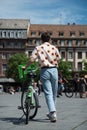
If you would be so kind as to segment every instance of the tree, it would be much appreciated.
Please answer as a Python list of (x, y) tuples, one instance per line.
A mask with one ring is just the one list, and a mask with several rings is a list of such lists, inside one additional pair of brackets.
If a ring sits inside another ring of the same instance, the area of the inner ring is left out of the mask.
[(84, 70), (87, 71), (87, 62), (84, 62)]
[(63, 59), (61, 59), (60, 62), (58, 69), (61, 70), (62, 70), (63, 76), (66, 78), (71, 78), (70, 65), (70, 63), (66, 61), (63, 61)]
[(18, 53), (13, 55), (9, 58), (7, 65), (7, 68), (6, 75), (8, 78), (12, 78), (16, 80), (14, 81), (20, 81), (19, 76), (18, 69), (18, 65), (22, 64), (26, 64), (27, 63), (29, 59), (26, 55), (27, 54), (22, 53)]

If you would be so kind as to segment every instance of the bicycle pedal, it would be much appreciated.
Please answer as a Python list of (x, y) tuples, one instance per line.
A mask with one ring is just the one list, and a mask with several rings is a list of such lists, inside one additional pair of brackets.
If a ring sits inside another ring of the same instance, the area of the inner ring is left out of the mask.
[(18, 109), (21, 110), (23, 108), (20, 106), (18, 106)]
[(41, 105), (36, 106), (39, 108), (41, 108)]

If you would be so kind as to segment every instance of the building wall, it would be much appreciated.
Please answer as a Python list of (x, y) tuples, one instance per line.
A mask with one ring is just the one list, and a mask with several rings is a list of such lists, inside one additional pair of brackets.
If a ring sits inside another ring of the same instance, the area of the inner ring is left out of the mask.
[[(43, 25), (37, 24), (31, 24), (28, 32), (28, 42), (26, 46), (27, 50), (26, 50), (29, 54), (30, 56), (30, 54), (34, 48), (36, 46), (41, 44), (40, 41), (40, 39), (41, 33), (47, 31), (50, 35), (52, 40), (52, 44), (54, 44), (60, 51), (60, 53), (64, 61), (68, 61), (71, 62), (72, 66), (72, 68), (71, 69), (75, 71), (82, 70), (83, 68), (83, 63), (82, 63), (85, 58), (85, 61), (87, 61), (87, 25), (75, 25), (77, 24), (72, 25), (68, 24), (70, 25), (47, 25), (41, 24)], [(78, 54), (79, 56), (81, 52), (82, 53), (82, 57), (81, 58), (79, 57), (78, 59)]]
[(5, 77), (5, 72), (7, 68), (7, 64), (9, 57), (17, 53), (25, 53), (25, 46), (27, 42), (27, 30), (29, 26), (30, 22), (29, 24), (29, 20), (23, 19), (0, 19), (0, 77)]
[(78, 25), (74, 24), (70, 25), (71, 24), (66, 25), (62, 25), (36, 24), (30, 24), (30, 21), (26, 19), (0, 19), (0, 77), (5, 76), (4, 72), (5, 72), (7, 65), (8, 58), (12, 55), (18, 53), (26, 53), (29, 57), (35, 46), (37, 46), (41, 44), (40, 38), (42, 33), (46, 31), (50, 34), (52, 41), (51, 41), (53, 45), (55, 45), (59, 50), (62, 57), (64, 61), (69, 61), (71, 64), (71, 69), (75, 71), (82, 70), (84, 66), (83, 65), (83, 60), (87, 61), (87, 25)]

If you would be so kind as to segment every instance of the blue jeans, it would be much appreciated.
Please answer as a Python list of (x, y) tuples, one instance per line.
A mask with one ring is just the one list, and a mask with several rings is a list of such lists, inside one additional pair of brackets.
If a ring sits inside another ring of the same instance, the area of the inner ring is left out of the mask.
[(57, 68), (43, 68), (45, 69), (41, 69), (40, 76), (43, 87), (43, 89), (45, 96), (46, 101), (49, 111), (49, 112), (56, 111), (56, 105), (55, 107), (56, 103), (56, 99), (58, 87), (58, 72)]

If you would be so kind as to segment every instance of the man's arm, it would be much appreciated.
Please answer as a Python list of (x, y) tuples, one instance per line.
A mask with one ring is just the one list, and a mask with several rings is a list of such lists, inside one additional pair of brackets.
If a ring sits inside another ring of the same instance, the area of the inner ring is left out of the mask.
[(31, 56), (26, 66), (25, 65), (25, 69), (27, 69), (29, 65), (30, 66), (34, 61), (34, 58), (32, 57)]

